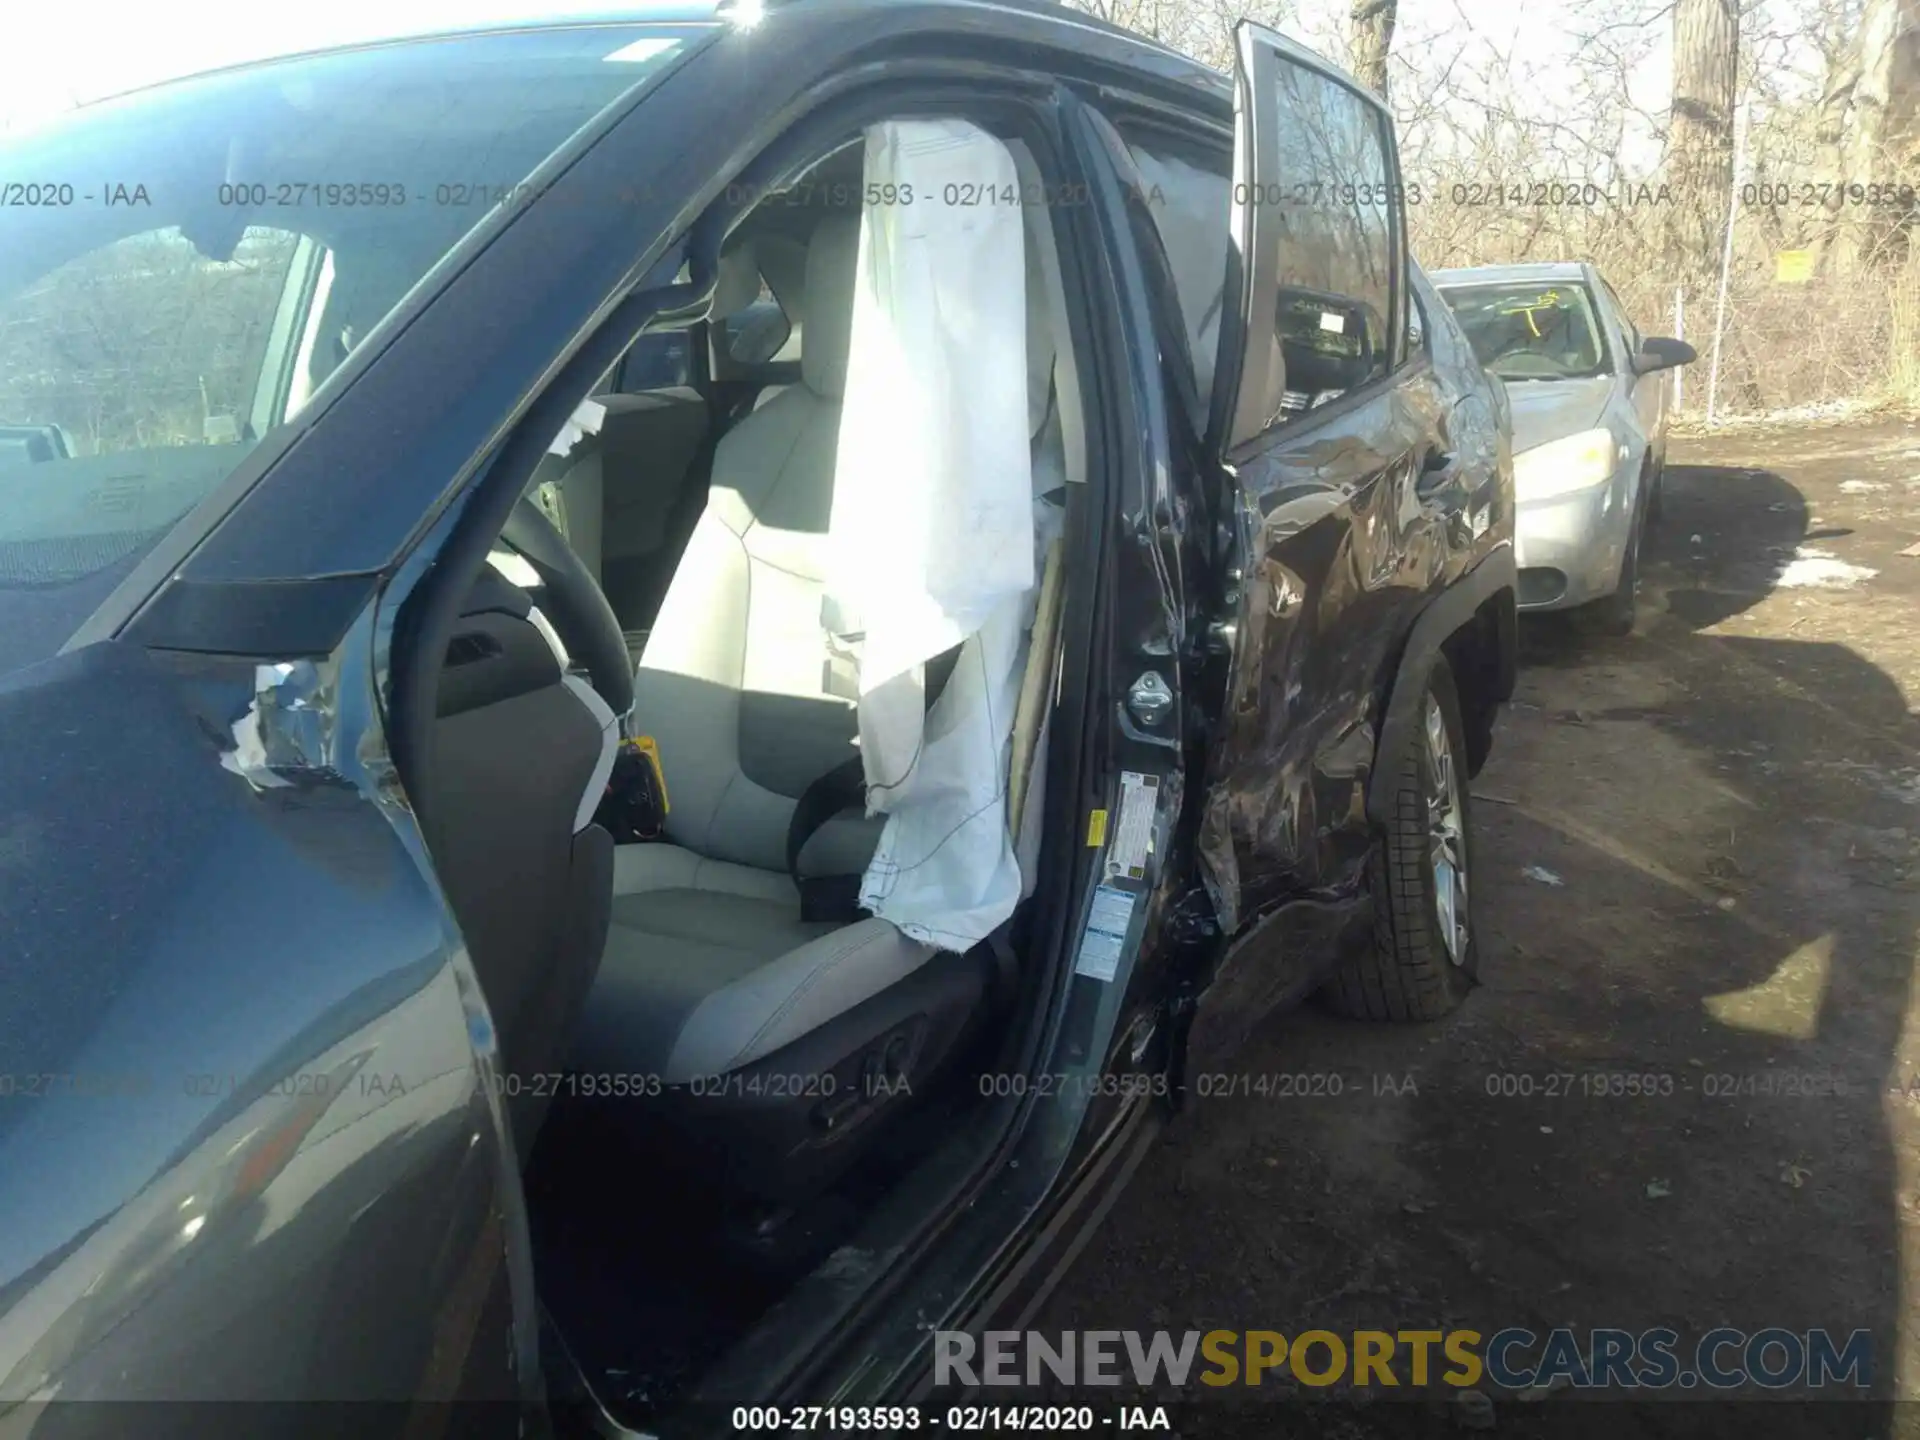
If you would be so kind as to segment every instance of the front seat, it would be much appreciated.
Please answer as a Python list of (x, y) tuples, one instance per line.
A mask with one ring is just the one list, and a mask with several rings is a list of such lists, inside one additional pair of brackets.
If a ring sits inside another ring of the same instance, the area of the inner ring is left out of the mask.
[[(985, 996), (988, 962), (917, 943), (877, 917), (846, 924), (805, 921), (787, 861), (788, 822), (807, 787), (857, 753), (854, 703), (834, 694), (821, 606), (840, 406), (847, 365), (859, 218), (836, 214), (819, 221), (808, 245), (803, 295), (802, 380), (741, 420), (717, 446), (708, 500), (666, 594), (635, 679), (634, 725), (658, 742), (669, 800), (665, 843), (621, 847), (616, 854), (612, 928), (573, 1056), (578, 1072), (653, 1077), (673, 1089), (648, 1106), (617, 1102), (620, 1113), (668, 1119), (670, 1131), (717, 1162), (729, 1182), (757, 1199), (791, 1203), (830, 1184), (889, 1116), (902, 1114), (955, 1053)], [(881, 822), (843, 813), (815, 831), (797, 857), (801, 875), (859, 873), (871, 857)]]
[[(565, 456), (547, 456), (534, 476), (533, 488), (551, 480), (560, 494), (566, 540), (603, 590), (630, 636), (643, 636), (649, 628), (680, 537), (693, 522), (707, 481), (702, 456), (714, 419), (707, 400), (691, 386), (675, 385), (631, 391), (611, 391), (593, 397), (604, 411), (598, 430), (582, 436)], [(747, 311), (758, 298), (761, 281), (750, 243), (743, 243), (722, 254), (713, 305), (715, 317)], [(671, 337), (665, 333), (643, 336), (636, 346)]]
[(616, 848), (609, 831), (592, 820), (613, 763), (619, 728), (612, 708), (587, 684), (569, 673), (529, 595), (489, 566), (473, 584), (449, 644), (438, 684), (433, 762), (417, 780), (424, 792), (423, 816), (437, 874), (459, 924), (498, 1036), (507, 1110), (521, 1163), (530, 1156), (551, 1088), (541, 1083), (562, 1062), (605, 946)]

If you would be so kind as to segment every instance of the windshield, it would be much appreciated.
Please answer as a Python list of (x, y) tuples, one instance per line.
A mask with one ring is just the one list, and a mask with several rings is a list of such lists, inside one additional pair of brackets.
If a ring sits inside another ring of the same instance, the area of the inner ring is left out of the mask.
[(1545, 285), (1538, 283), (1450, 286), (1441, 290), (1482, 365), (1503, 380), (1547, 380), (1592, 376), (1603, 372), (1606, 356), (1600, 340), (1592, 297), (1584, 284), (1560, 282)]
[(338, 51), (206, 75), (73, 112), (51, 126), (0, 142), (0, 175), (23, 182), (0, 213), (0, 674), (54, 652), (160, 536), (235, 469), (263, 437), (296, 413), (417, 282), (495, 207), (525, 198), (515, 187), (602, 109), (663, 68), (701, 30), (650, 24), (499, 32)]

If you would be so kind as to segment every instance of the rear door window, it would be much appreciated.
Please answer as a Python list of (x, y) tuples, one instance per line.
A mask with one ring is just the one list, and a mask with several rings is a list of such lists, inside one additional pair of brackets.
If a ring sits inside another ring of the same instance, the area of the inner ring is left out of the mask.
[(1405, 345), (1403, 254), (1388, 117), (1380, 107), (1344, 82), (1294, 58), (1278, 38), (1243, 24), (1237, 173), (1233, 198), (1236, 229), (1250, 258), (1244, 364), (1227, 438), (1239, 444), (1381, 379), (1394, 368)]
[(1386, 155), (1372, 109), (1341, 84), (1303, 67), (1283, 62), (1277, 74), (1281, 119), (1280, 180), (1273, 203), (1280, 228), (1277, 253), (1280, 286), (1275, 321), (1287, 367), (1282, 407), (1289, 416), (1370, 383), (1391, 369), (1392, 243)]

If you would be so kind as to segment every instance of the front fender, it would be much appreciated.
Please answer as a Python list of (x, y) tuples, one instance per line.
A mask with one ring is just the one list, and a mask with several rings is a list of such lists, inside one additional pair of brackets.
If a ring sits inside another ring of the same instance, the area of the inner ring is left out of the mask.
[(1433, 597), (1414, 622), (1397, 666), (1380, 725), (1374, 765), (1367, 788), (1367, 816), (1377, 826), (1388, 825), (1394, 809), (1393, 768), (1379, 758), (1399, 754), (1419, 723), (1419, 708), (1429, 670), (1448, 639), (1474, 619), (1484, 605), (1505, 593), (1499, 661), (1494, 677), (1494, 699), (1510, 698), (1516, 674), (1511, 642), (1518, 570), (1511, 541), (1501, 540), (1475, 566)]

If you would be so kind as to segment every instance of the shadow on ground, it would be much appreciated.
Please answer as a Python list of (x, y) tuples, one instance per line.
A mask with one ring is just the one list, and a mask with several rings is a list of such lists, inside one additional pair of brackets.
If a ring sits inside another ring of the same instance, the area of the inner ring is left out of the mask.
[(1502, 1433), (1695, 1436), (1760, 1425), (1766, 1434), (1889, 1436), (1898, 1379), (1914, 1389), (1900, 1240), (1915, 1186), (1913, 1104), (1901, 1095), (1920, 1058), (1901, 1054), (1920, 908), (1920, 727), (1894, 679), (1862, 651), (1903, 663), (1920, 648), (1920, 561), (1889, 561), (1876, 578), (1809, 593), (1779, 585), (1808, 544), (1882, 548), (1897, 525), (1845, 526), (1820, 515), (1851, 473), (1840, 460), (1697, 465), (1677, 442), (1662, 523), (1650, 540), (1639, 633), (1602, 641), (1561, 620), (1526, 625), (1522, 686), (1476, 789), (1475, 906), (1484, 983), (1453, 1018), (1428, 1026), (1374, 1028), (1309, 1010), (1268, 1022), (1243, 1057), (1248, 1073), (1305, 1076), (1330, 1094), (1194, 1100), (1034, 1325), (1038, 1329), (1306, 1329), (1673, 1328), (1683, 1370), (1697, 1338), (1718, 1327), (1871, 1333), (1873, 1390), (1846, 1403), (1735, 1405), (1701, 1384), (1585, 1402), (1570, 1389), (1526, 1401), (1491, 1387), (1492, 1413), (1454, 1400), (1302, 1390), (1286, 1380), (1182, 1405), (1185, 1434), (1415, 1435), (1490, 1418)]

